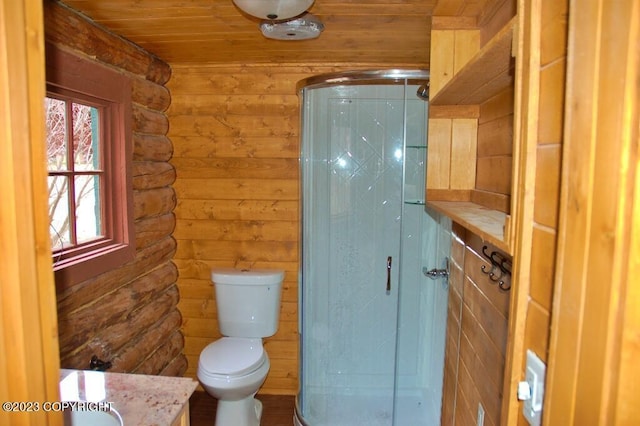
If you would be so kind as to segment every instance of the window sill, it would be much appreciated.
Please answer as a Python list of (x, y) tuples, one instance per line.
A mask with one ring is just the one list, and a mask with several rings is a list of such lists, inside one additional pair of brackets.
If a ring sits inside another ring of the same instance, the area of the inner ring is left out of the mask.
[(53, 267), (55, 276), (56, 288), (58, 292), (66, 290), (89, 279), (114, 269), (132, 260), (135, 256), (135, 249), (133, 245), (129, 244), (114, 243), (103, 247), (97, 250), (86, 253), (56, 262)]

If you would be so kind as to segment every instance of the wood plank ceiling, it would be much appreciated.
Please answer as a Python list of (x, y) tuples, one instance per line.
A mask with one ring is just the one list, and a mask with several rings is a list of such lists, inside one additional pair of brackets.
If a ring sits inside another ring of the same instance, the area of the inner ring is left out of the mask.
[[(98, 24), (131, 41), (169, 63), (301, 63), (305, 64), (352, 63), (398, 66), (428, 67), (431, 18), (437, 0), (317, 0), (308, 10), (324, 23), (325, 29), (318, 39), (284, 41), (265, 39), (258, 28), (260, 20), (244, 14), (229, 0), (61, 0), (64, 4), (82, 13)], [(462, 4), (480, 5), (486, 0), (456, 0), (458, 14)]]

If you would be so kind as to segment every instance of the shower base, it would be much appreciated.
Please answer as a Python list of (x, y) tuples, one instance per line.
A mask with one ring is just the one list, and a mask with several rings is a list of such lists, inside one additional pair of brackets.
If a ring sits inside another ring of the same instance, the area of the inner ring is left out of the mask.
[[(294, 426), (390, 426), (394, 425), (392, 407), (389, 402), (389, 397), (366, 395), (314, 395), (309, 399), (313, 402), (309, 408), (309, 414), (305, 419), (300, 411), (297, 400), (294, 415)], [(407, 392), (397, 398), (395, 425), (431, 425), (440, 423), (440, 407), (436, 407), (429, 403), (430, 398), (425, 397), (425, 392), (414, 391), (416, 392)], [(331, 414), (328, 416), (321, 413), (323, 407), (331, 407)], [(322, 416), (322, 420), (314, 420)]]

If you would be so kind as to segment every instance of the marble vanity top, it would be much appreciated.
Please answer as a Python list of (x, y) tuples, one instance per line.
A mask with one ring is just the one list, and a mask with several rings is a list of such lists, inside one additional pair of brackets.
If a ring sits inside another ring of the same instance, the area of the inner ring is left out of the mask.
[(62, 369), (60, 376), (60, 396), (62, 401), (74, 401), (109, 402), (120, 414), (125, 426), (160, 426), (171, 425), (178, 418), (198, 384), (192, 378), (141, 375), (78, 370), (70, 370)]

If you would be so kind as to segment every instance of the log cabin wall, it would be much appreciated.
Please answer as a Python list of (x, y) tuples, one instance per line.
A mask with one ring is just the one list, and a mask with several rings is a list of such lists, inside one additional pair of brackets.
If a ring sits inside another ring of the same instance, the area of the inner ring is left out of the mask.
[(165, 84), (171, 73), (170, 66), (121, 38), (102, 29), (78, 14), (57, 3), (44, 1), (45, 40), (72, 53), (114, 68), (130, 78), (132, 83), (133, 121), (133, 177), (136, 256), (134, 260), (118, 269), (110, 271), (57, 294), (61, 368), (87, 369), (92, 355), (113, 363), (110, 371), (170, 375), (182, 375), (186, 369), (186, 359), (183, 354), (184, 340), (180, 330), (181, 316), (178, 308), (177, 268), (171, 261), (177, 245), (171, 235), (175, 225), (174, 213), (175, 195), (171, 185), (175, 178), (175, 171), (168, 161), (172, 154), (172, 143), (167, 137), (168, 121), (164, 112), (169, 106), (170, 96)]
[[(443, 391), (441, 425), (470, 425), (476, 423), (478, 405), (482, 404), (485, 411), (484, 424), (488, 426), (500, 426), (502, 394), (507, 343), (510, 293), (499, 290), (497, 285), (482, 270), (483, 265), (488, 272), (492, 266), (481, 253), (485, 243), (477, 236), (454, 223), (452, 239), (446, 340), (445, 345), (445, 365)], [(496, 249), (489, 245), (487, 251), (491, 252)]]
[[(300, 109), (296, 86), (297, 82), (310, 76), (340, 70), (338, 66), (262, 65), (209, 65), (211, 66), (173, 65), (173, 74), (168, 86), (172, 94), (172, 102), (168, 112), (171, 125), (169, 135), (174, 145), (174, 155), (171, 161), (177, 172), (175, 186), (177, 197), (175, 236), (178, 246), (174, 260), (179, 270), (180, 307), (183, 317), (183, 331), (186, 339), (185, 350), (189, 365), (186, 375), (195, 377), (200, 352), (207, 344), (220, 337), (217, 326), (215, 302), (210, 273), (212, 267), (257, 268), (279, 268), (285, 271), (279, 330), (275, 336), (265, 339), (265, 347), (271, 360), (271, 370), (260, 393), (273, 394), (296, 394), (298, 390), (298, 310), (299, 212), (299, 147)], [(375, 68), (356, 64), (347, 69)]]
[(220, 337), (217, 325), (214, 295), (210, 277), (211, 267), (262, 268), (279, 268), (285, 271), (279, 329), (276, 335), (264, 341), (270, 358), (271, 368), (262, 392), (293, 393), (297, 385), (297, 315), (298, 205), (298, 101), (295, 91), (296, 81), (304, 75), (293, 75), (292, 70), (257, 67), (176, 67), (169, 85), (172, 94), (172, 104), (169, 110), (171, 124), (170, 137), (176, 147), (172, 161), (178, 175), (175, 185), (178, 202), (176, 209), (177, 225), (174, 235), (178, 245), (175, 261), (179, 268), (180, 308), (183, 315), (183, 331), (186, 339), (185, 353), (189, 361), (187, 375), (195, 378), (199, 354), (205, 346)]

